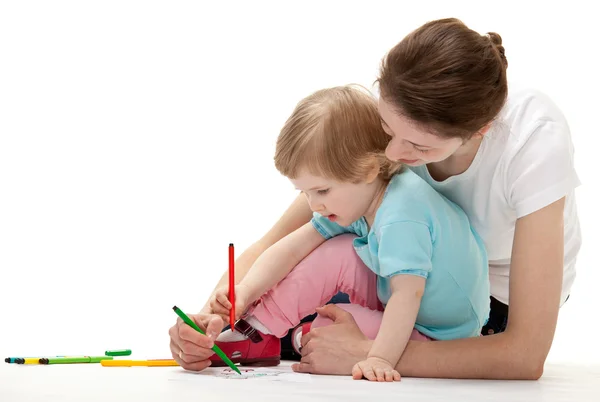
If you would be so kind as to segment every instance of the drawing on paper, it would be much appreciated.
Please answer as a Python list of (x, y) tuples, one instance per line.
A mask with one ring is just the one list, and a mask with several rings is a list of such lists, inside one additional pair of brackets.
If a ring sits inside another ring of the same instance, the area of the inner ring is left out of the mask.
[(215, 374), (218, 377), (229, 379), (243, 379), (263, 377), (272, 376), (276, 376), (281, 373), (277, 371), (259, 370), (252, 369), (240, 368), (241, 375), (229, 368), (227, 368)]

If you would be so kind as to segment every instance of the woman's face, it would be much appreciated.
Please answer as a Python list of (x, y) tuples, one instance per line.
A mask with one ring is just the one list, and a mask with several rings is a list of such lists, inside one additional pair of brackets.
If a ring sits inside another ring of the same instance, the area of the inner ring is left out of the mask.
[(456, 152), (463, 144), (462, 138), (442, 138), (418, 128), (405, 117), (398, 114), (394, 109), (392, 105), (388, 103), (380, 97), (379, 102), (379, 111), (382, 121), (382, 126), (386, 133), (392, 137), (386, 149), (385, 153), (387, 158), (394, 161), (398, 161), (409, 166), (417, 166), (432, 163), (439, 162), (446, 159)]

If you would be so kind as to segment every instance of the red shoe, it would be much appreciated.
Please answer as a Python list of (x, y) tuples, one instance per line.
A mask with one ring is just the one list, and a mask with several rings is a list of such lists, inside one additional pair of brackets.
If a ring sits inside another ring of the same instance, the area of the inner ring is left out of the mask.
[(292, 331), (291, 338), (291, 343), (294, 350), (298, 355), (301, 355), (301, 340), (302, 336), (307, 334), (311, 328), (312, 322), (306, 322), (299, 325)]
[[(235, 363), (244, 366), (266, 367), (280, 365), (280, 360), (281, 346), (280, 339), (273, 335), (268, 334), (264, 334), (253, 327), (244, 320), (240, 319), (235, 324), (235, 329), (249, 338), (242, 341), (232, 342), (223, 342), (215, 341), (216, 345)], [(212, 367), (220, 367), (227, 366), (225, 362), (216, 354), (210, 357)]]

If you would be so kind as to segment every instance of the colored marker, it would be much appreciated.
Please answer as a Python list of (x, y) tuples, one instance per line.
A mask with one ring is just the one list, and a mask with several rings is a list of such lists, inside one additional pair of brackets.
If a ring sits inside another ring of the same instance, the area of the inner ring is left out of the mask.
[[(176, 306), (174, 306), (173, 309), (178, 316), (187, 324), (203, 335), (206, 335), (191, 319)], [(235, 365), (215, 343), (212, 349), (229, 367), (241, 375), (241, 373)]]
[(130, 367), (135, 366), (156, 367), (179, 366), (179, 365), (175, 360), (171, 359), (158, 359), (154, 360), (104, 360), (100, 362), (102, 366), (107, 367)]
[(234, 246), (232, 242), (229, 245), (229, 300), (232, 306), (230, 310), (230, 327), (231, 331), (234, 331), (235, 321), (235, 277)]
[(53, 358), (45, 358), (39, 360), (40, 364), (64, 364), (85, 363), (99, 363), (103, 360), (111, 360), (114, 358), (110, 356), (84, 356), (82, 357), (75, 357)]
[(40, 358), (25, 358), (23, 362), (23, 364), (39, 364), (40, 360)]
[[(8, 357), (4, 359), (5, 363), (17, 364), (35, 364), (30, 362), (26, 363), (26, 360), (31, 359), (37, 360), (38, 362), (41, 357)], [(51, 357), (65, 357), (63, 356), (48, 356)]]
[(105, 355), (108, 356), (128, 356), (132, 353), (130, 349), (124, 349), (120, 350), (109, 350), (105, 351)]

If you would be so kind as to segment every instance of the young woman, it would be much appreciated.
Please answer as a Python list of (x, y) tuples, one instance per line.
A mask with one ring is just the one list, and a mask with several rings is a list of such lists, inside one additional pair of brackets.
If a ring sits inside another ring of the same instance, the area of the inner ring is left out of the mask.
[[(456, 378), (537, 379), (542, 375), (545, 361), (553, 340), (559, 308), (568, 298), (575, 276), (575, 263), (581, 242), (574, 192), (579, 183), (573, 161), (573, 149), (568, 125), (562, 113), (547, 96), (533, 89), (509, 87), (506, 74), (507, 60), (500, 36), (494, 33), (480, 35), (455, 18), (429, 22), (412, 32), (390, 51), (384, 60), (378, 81), (380, 89), (379, 109), (382, 125), (391, 138), (385, 154), (388, 158), (405, 164), (438, 191), (461, 207), (484, 242), (488, 253), (491, 296), (490, 319), (481, 337), (433, 342), (409, 342), (395, 369), (403, 376)], [(335, 321), (333, 325), (314, 329), (302, 338), (302, 361), (294, 367), (295, 371), (328, 374), (350, 374), (354, 365), (367, 357), (372, 343), (360, 330), (349, 313), (335, 306), (327, 306), (318, 313)], [(179, 323), (171, 328), (171, 350), (186, 369), (197, 370), (209, 365), (210, 347), (222, 325), (221, 319), (213, 314), (207, 301), (207, 307), (196, 318), (213, 337), (202, 337)], [(241, 279), (260, 255), (272, 245), (310, 220), (312, 215), (304, 195), (300, 195), (271, 230), (241, 255), (237, 263), (237, 277)], [(218, 287), (227, 283), (225, 276)]]

